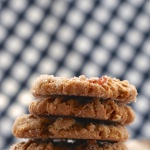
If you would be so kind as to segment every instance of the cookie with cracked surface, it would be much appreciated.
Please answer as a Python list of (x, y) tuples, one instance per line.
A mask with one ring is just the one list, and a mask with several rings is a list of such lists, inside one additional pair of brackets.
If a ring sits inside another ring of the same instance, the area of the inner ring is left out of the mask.
[(127, 150), (127, 147), (122, 143), (101, 143), (94, 140), (90, 140), (80, 141), (78, 142), (76, 141), (72, 143), (62, 142), (53, 142), (49, 140), (45, 141), (39, 140), (30, 140), (26, 142), (23, 142), (17, 143), (11, 146), (10, 150)]
[(136, 100), (136, 97), (137, 93), (136, 88), (127, 81), (126, 80), (122, 81), (118, 79), (113, 78), (105, 76), (101, 77), (102, 78), (95, 77), (87, 78), (83, 75), (82, 75), (78, 77), (74, 77), (69, 79), (64, 77), (55, 77), (52, 75), (41, 75), (34, 83), (32, 87), (32, 94), (36, 97), (49, 97), (53, 95), (69, 95), (82, 96), (97, 97), (105, 99), (111, 99), (121, 101), (126, 103), (131, 102)]
[(12, 130), (13, 134), (13, 135), (19, 138), (40, 138), (44, 139), (49, 138), (78, 139), (90, 139), (101, 140), (116, 141), (120, 141), (120, 142), (124, 141), (129, 138), (128, 137), (128, 132), (124, 126), (118, 125), (107, 125), (101, 124), (98, 122), (90, 121), (86, 119), (68, 118), (64, 118), (62, 117), (58, 118), (54, 118), (50, 117), (50, 118), (41, 117), (37, 118), (32, 115), (24, 115), (19, 117), (15, 120)]
[(113, 100), (100, 100), (99, 98), (81, 97), (60, 96), (59, 96), (57, 97), (51, 97), (46, 99), (34, 101), (29, 105), (29, 111), (32, 115), (37, 116), (51, 116), (49, 115), (60, 116), (78, 117), (85, 118), (90, 118), (98, 120), (107, 121), (124, 125), (126, 125), (134, 121), (135, 115), (134, 117), (134, 112), (131, 107), (121, 103), (117, 103)]

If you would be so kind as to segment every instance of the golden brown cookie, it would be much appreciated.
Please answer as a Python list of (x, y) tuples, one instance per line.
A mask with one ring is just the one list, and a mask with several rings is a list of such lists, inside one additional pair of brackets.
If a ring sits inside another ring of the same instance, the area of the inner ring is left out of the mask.
[(14, 124), (12, 129), (13, 135), (19, 138), (44, 138), (44, 139), (49, 138), (53, 138), (74, 139), (91, 139), (100, 140), (117, 141), (121, 141), (119, 142), (125, 141), (128, 137), (128, 133), (125, 127), (120, 125), (106, 125), (84, 119), (66, 118), (50, 118), (40, 117), (38, 118), (31, 115), (24, 115), (22, 116), (17, 118)]
[(99, 143), (94, 140), (90, 141), (89, 140), (85, 141), (76, 142), (76, 140), (74, 143), (60, 142), (54, 142), (47, 140), (49, 141), (32, 140), (27, 141), (29, 142), (23, 142), (17, 143), (12, 146), (11, 146), (10, 150), (127, 150), (127, 147), (122, 143), (112, 143), (114, 144), (108, 143)]
[(123, 80), (125, 81), (121, 81), (118, 79), (112, 78), (105, 76), (104, 76), (100, 78), (95, 77), (87, 78), (83, 75), (82, 75), (78, 77), (74, 77), (69, 79), (64, 77), (55, 77), (52, 75), (41, 75), (35, 82), (32, 87), (32, 94), (36, 97), (48, 97), (54, 95), (69, 95), (82, 96), (97, 97), (105, 99), (111, 99), (121, 101), (126, 103), (129, 102), (135, 101), (137, 93), (136, 88), (132, 85), (127, 82), (129, 81)]
[(95, 119), (112, 122), (126, 125), (134, 121), (134, 113), (131, 107), (123, 104), (121, 103), (117, 103), (113, 100), (100, 100), (99, 98), (81, 97), (60, 96), (57, 97), (52, 97), (45, 99), (41, 99), (37, 101), (33, 101), (29, 106), (29, 111), (32, 115), (37, 116), (47, 116), (51, 115), (62, 116), (76, 117), (89, 118)]

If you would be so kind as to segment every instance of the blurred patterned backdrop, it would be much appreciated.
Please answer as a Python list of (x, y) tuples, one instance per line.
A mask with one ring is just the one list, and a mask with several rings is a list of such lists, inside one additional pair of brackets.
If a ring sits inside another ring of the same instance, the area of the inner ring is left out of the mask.
[(0, 0), (0, 84), (1, 88), (0, 97), (0, 150), (8, 149), (11, 144), (20, 140), (13, 137), (11, 131), (12, 125), (16, 117), (28, 112), (28, 105), (33, 99), (30, 92), (30, 89), (33, 82), (40, 74), (53, 74), (57, 76), (65, 76), (67, 77), (78, 76), (84, 73), (87, 77), (94, 76), (110, 75), (109, 76), (128, 80), (138, 88), (138, 101), (132, 105), (136, 113), (136, 118), (134, 123), (128, 127), (130, 132), (131, 138), (139, 138), (150, 139), (150, 81), (149, 77), (150, 67), (150, 40), (149, 36), (150, 26), (149, 22), (150, 8), (150, 0), (62, 0)]

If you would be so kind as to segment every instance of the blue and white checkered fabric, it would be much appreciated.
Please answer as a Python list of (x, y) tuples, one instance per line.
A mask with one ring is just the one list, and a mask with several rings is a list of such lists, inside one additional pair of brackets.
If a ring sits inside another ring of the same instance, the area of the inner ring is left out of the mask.
[(150, 9), (150, 1), (146, 0), (60, 0), (0, 0), (1, 5), (0, 10), (0, 80), (1, 89), (0, 98), (0, 150), (9, 149), (10, 145), (19, 140), (12, 136), (11, 129), (12, 129), (12, 125), (16, 117), (28, 112), (28, 105), (33, 99), (30, 93), (30, 88), (34, 80), (41, 74), (53, 74), (57, 76), (63, 76), (70, 77), (84, 74), (88, 77), (93, 76), (98, 76), (107, 75), (118, 78), (127, 80), (138, 88), (138, 99), (136, 103), (131, 104), (136, 113), (136, 118), (134, 123), (128, 127), (132, 138), (141, 138), (150, 139), (150, 91), (149, 93), (150, 85), (149, 75), (150, 67), (150, 63), (149, 59), (150, 55), (150, 38), (148, 37), (150, 29), (149, 23)]

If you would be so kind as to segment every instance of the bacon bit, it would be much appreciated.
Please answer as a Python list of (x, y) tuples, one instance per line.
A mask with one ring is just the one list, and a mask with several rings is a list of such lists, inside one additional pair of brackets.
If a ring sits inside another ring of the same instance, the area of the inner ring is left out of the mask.
[(106, 76), (102, 76), (104, 77), (100, 78), (99, 77), (98, 84), (102, 85), (106, 83), (107, 85), (108, 79)]
[(90, 79), (89, 82), (92, 83), (96, 83), (100, 85), (107, 84), (108, 80), (109, 79), (105, 76), (102, 77), (98, 79)]

